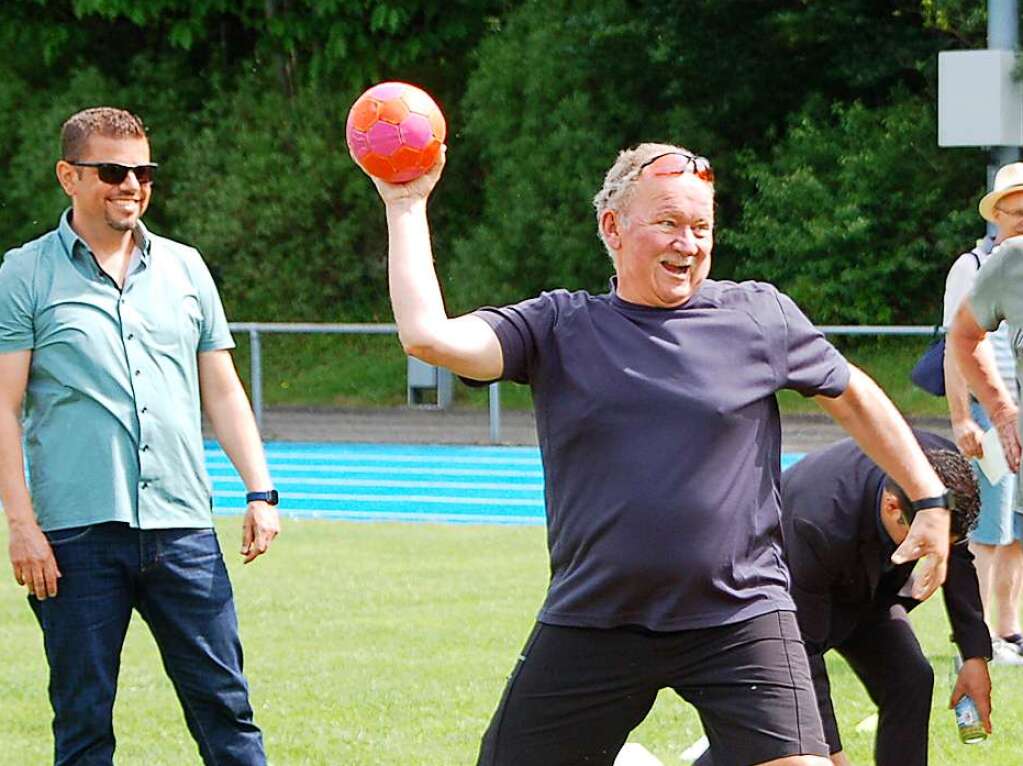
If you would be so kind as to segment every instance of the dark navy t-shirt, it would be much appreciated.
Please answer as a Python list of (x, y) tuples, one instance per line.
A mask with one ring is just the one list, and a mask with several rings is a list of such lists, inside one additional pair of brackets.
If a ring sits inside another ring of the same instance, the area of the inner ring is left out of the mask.
[(601, 296), (558, 290), (502, 309), (483, 308), (476, 314), (495, 330), (504, 354), (503, 378), (531, 385), (545, 476), (551, 583), (539, 620), (549, 624), (590, 627), (637, 625), (660, 631), (698, 628), (745, 620), (776, 609), (792, 610), (779, 533), (780, 422), (774, 392), (789, 387), (807, 395), (838, 396), (850, 379), (847, 363), (789, 298), (766, 283), (707, 281), (684, 306), (672, 309), (646, 307), (622, 301), (614, 292)]

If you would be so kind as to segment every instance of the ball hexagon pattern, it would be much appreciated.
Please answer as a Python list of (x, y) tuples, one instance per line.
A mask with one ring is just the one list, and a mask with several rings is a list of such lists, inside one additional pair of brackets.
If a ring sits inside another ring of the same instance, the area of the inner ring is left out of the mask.
[(436, 161), (446, 135), (446, 123), (438, 106), (426, 92), (413, 85), (400, 82), (386, 82), (372, 86), (359, 97), (349, 111), (346, 126), (346, 139), (350, 152), (358, 164), (369, 174), (390, 183), (403, 183), (415, 179), (429, 170)]

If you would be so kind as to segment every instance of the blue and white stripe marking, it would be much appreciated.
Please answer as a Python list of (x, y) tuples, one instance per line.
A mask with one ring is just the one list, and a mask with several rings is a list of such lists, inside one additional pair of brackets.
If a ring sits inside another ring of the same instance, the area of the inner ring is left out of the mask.
[[(543, 472), (537, 447), (511, 447), (373, 444), (267, 443), (266, 448), (271, 474), (282, 496), (281, 514), (292, 517), (344, 520), (410, 521), (444, 523), (506, 524), (542, 525), (544, 521)], [(206, 462), (214, 490), (214, 509), (217, 514), (230, 515), (243, 513), (245, 489), (228, 459), (216, 443), (206, 442)], [(784, 455), (783, 467), (795, 462), (802, 455)]]

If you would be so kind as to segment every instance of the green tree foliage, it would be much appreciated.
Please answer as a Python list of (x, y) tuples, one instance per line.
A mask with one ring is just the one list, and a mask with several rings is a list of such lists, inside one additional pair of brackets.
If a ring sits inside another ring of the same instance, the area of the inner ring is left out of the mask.
[[(465, 152), (477, 157), (483, 180), (483, 207), (480, 220), (455, 242), (455, 268), (450, 269), (446, 283), (457, 303), (469, 307), (482, 301), (503, 303), (555, 286), (583, 286), (600, 290), (610, 274), (610, 264), (597, 241), (589, 199), (599, 186), (602, 173), (616, 149), (629, 140), (627, 111), (636, 105), (612, 85), (617, 79), (632, 86), (642, 82), (640, 57), (623, 56), (621, 51), (641, 49), (637, 24), (630, 21), (623, 2), (589, 4), (568, 2), (529, 3), (483, 44), (466, 99), (465, 144), (451, 146), (449, 155)], [(651, 119), (663, 126), (666, 115), (644, 109)], [(438, 191), (446, 198), (451, 194), (450, 183)], [(652, 135), (660, 126), (650, 125)]]
[(987, 28), (987, 2), (978, 2), (974, 0), (922, 0), (920, 4), (924, 20), (927, 25), (952, 36), (959, 41), (964, 48), (985, 48)]
[(938, 321), (944, 275), (954, 258), (984, 233), (975, 203), (984, 185), (984, 161), (978, 152), (940, 150), (935, 146), (936, 120), (931, 101), (905, 97), (888, 106), (837, 105), (823, 119), (810, 114), (794, 121), (783, 142), (762, 162), (748, 153), (745, 173), (757, 191), (746, 206), (738, 226), (725, 234), (726, 242), (744, 254), (739, 270), (744, 277), (764, 279), (783, 286), (816, 322), (882, 324)]
[[(0, 38), (9, 54), (0, 56), (0, 166), (9, 169), (5, 195), (0, 200), (0, 228), (7, 248), (51, 229), (67, 202), (52, 178), (60, 125), (73, 111), (99, 104), (117, 104), (140, 114), (147, 124), (155, 158), (162, 168), (147, 221), (155, 231), (199, 245), (220, 281), (233, 319), (351, 321), (389, 318), (384, 263), (386, 240), (382, 212), (374, 190), (346, 154), (343, 129), (348, 106), (365, 87), (380, 79), (408, 79), (428, 84), (454, 125), (460, 121), (459, 97), (464, 88), (466, 59), (500, 4), (491, 0), (466, 0), (444, 6), (418, 0), (388, 2), (313, 0), (154, 0), (145, 4), (121, 0), (25, 0), (0, 5)], [(440, 220), (455, 221), (464, 206), (451, 205)], [(454, 161), (449, 174), (455, 180), (463, 172)]]
[[(785, 133), (800, 126), (791, 115), (814, 115), (852, 104), (884, 111), (889, 105), (933, 99), (936, 53), (948, 44), (949, 35), (928, 22), (919, 2), (844, 0), (758, 3), (741, 0), (599, 2), (529, 1), (504, 18), (500, 30), (483, 41), (466, 96), (466, 149), (479, 156), (483, 187), (482, 219), (457, 241), (453, 284), (460, 308), (485, 300), (503, 302), (558, 285), (603, 290), (610, 267), (597, 238), (590, 202), (617, 150), (644, 140), (668, 140), (710, 156), (718, 173), (719, 239), (714, 272), (718, 277), (745, 276), (753, 271), (783, 279), (787, 272), (759, 267), (757, 252), (782, 247), (780, 240), (762, 241), (772, 227), (747, 228), (756, 219), (741, 214), (746, 208), (768, 209), (781, 228), (791, 225), (793, 216), (785, 207), (757, 202), (762, 190), (746, 166), (768, 156), (806, 164), (807, 173), (830, 173), (813, 163), (851, 160), (870, 151), (879, 131), (868, 119), (864, 133), (847, 132), (834, 152), (788, 157), (802, 145)], [(923, 207), (931, 216), (894, 223), (884, 205), (874, 206), (883, 227), (910, 243), (935, 238), (933, 207), (961, 204), (963, 195), (935, 199), (932, 191)], [(889, 120), (891, 146), (928, 143), (927, 159), (937, 157), (933, 132), (926, 138), (912, 120)], [(831, 207), (818, 211), (816, 226), (842, 233), (848, 223)], [(844, 255), (868, 262), (872, 244), (859, 241)], [(844, 300), (831, 313), (853, 318)], [(912, 288), (925, 289), (926, 281), (917, 278)], [(951, 177), (940, 188), (960, 182)]]
[(267, 317), (327, 321), (386, 321), (386, 234), (379, 203), (364, 176), (339, 147), (344, 146), (343, 117), (333, 104), (326, 106), (315, 94), (304, 91), (289, 99), (257, 77), (237, 83), (231, 91), (214, 94), (206, 108), (194, 117), (198, 130), (176, 158), (174, 164), (196, 171), (176, 174), (173, 189), (165, 203), (168, 218), (178, 221), (177, 235), (216, 256), (214, 262), (223, 293), (239, 308), (238, 315), (254, 319)]
[[(726, 188), (733, 148), (738, 145), (764, 146), (802, 96), (775, 88), (775, 78), (790, 79), (785, 69), (801, 66), (800, 62), (764, 53), (766, 45), (786, 47), (791, 36), (780, 31), (774, 4), (713, 0), (679, 3), (664, 0), (585, 2), (553, 0), (527, 2), (505, 18), (500, 28), (482, 44), (466, 96), (466, 150), (478, 156), (483, 183), (483, 218), (456, 242), (455, 294), (461, 304), (511, 300), (555, 285), (603, 290), (611, 268), (597, 237), (590, 202), (618, 149), (644, 141), (673, 141), (712, 157)], [(732, 198), (723, 199), (725, 214), (733, 212)], [(772, 72), (762, 65), (766, 57), (779, 67)]]
[(380, 201), (344, 150), (343, 125), (348, 106), (366, 86), (386, 78), (420, 82), (437, 97), (449, 121), (448, 164), (431, 216), (439, 266), (452, 308), (515, 300), (555, 286), (604, 290), (611, 268), (596, 233), (591, 201), (618, 149), (649, 139), (679, 142), (711, 157), (718, 175), (716, 277), (769, 278), (797, 294), (818, 321), (933, 321), (943, 265), (979, 233), (973, 205), (983, 182), (981, 153), (935, 148), (933, 118), (936, 52), (946, 48), (983, 47), (986, 18), (970, 0), (573, 0), (187, 0), (13, 0), (0, 4), (0, 229), (4, 249), (51, 229), (66, 201), (52, 178), (60, 124), (73, 111), (102, 103), (122, 105), (144, 116), (161, 173), (147, 221), (155, 231), (199, 245), (217, 275), (232, 319), (386, 320), (385, 229)]

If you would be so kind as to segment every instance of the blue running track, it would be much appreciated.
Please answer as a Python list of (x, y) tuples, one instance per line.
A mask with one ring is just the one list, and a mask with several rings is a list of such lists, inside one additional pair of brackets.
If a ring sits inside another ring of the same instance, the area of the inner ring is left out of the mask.
[[(543, 475), (538, 448), (526, 447), (293, 443), (267, 443), (266, 450), (272, 476), (282, 496), (282, 514), (292, 517), (344, 520), (414, 521), (418, 522), (540, 525), (544, 523)], [(245, 508), (244, 488), (227, 457), (214, 442), (206, 443), (206, 462), (214, 490), (214, 510), (219, 514), (241, 514)], [(781, 462), (784, 468), (798, 460), (802, 454), (786, 454)]]

